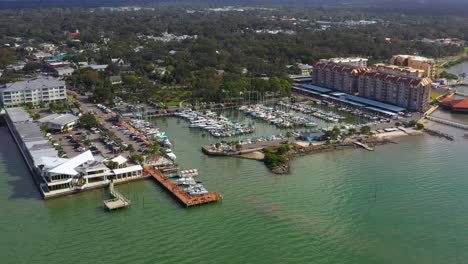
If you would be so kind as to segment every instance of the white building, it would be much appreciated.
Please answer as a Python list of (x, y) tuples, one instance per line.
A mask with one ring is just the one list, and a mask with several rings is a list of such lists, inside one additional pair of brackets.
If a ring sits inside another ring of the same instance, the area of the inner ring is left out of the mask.
[(31, 54), (33, 55), (33, 59), (39, 61), (41, 61), (49, 58), (53, 56), (51, 53), (43, 52), (39, 52)]
[(337, 58), (323, 59), (319, 61), (324, 62), (331, 62), (331, 63), (347, 65), (357, 67), (367, 67), (368, 59), (364, 58), (360, 58), (358, 57), (352, 58), (352, 57), (350, 58)]
[(298, 64), (298, 66), (301, 71), (301, 75), (304, 76), (310, 76), (313, 70), (313, 66), (308, 64)]
[(43, 183), (49, 193), (57, 194), (65, 192), (70, 192), (104, 186), (110, 183), (109, 175), (110, 176), (114, 175), (111, 170), (101, 162), (95, 160), (90, 150), (70, 159), (56, 158), (42, 157), (43, 165), (41, 173), (45, 183)]
[(40, 119), (38, 121), (43, 124), (47, 124), (48, 128), (48, 129), (58, 131), (67, 131), (73, 129), (74, 126), (78, 123), (79, 117), (75, 115), (71, 114), (54, 114), (47, 116)]
[(92, 188), (107, 186), (112, 179), (116, 182), (122, 182), (131, 180), (141, 178), (143, 174), (143, 168), (139, 165), (127, 166), (127, 160), (123, 157), (119, 156), (111, 160), (119, 164), (119, 168), (111, 170), (103, 162), (97, 161), (89, 150), (81, 154), (70, 159), (42, 157), (43, 165), (41, 175), (46, 183), (47, 190), (53, 194), (57, 194), (69, 192), (79, 191)]
[(55, 70), (58, 75), (58, 76), (62, 77), (63, 76), (71, 76), (73, 74), (74, 70), (73, 68), (69, 67), (58, 67), (60, 68), (55, 68)]
[(12, 83), (7, 83), (6, 85), (0, 86), (0, 99), (3, 106), (8, 107), (18, 106), (24, 103), (31, 103), (35, 106), (41, 102), (49, 103), (54, 101), (65, 100), (67, 97), (65, 82), (53, 77), (38, 76), (38, 77), (29, 79)]

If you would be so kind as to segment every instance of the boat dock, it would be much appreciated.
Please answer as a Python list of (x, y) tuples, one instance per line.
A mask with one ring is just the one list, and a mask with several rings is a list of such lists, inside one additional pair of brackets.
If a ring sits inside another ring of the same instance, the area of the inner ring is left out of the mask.
[(354, 144), (363, 148), (369, 151), (374, 151), (374, 148), (372, 148), (365, 144), (357, 141), (353, 141)]
[(223, 198), (220, 194), (216, 192), (212, 192), (204, 194), (199, 195), (191, 196), (187, 193), (183, 191), (175, 184), (156, 169), (151, 166), (145, 166), (144, 170), (151, 175), (157, 181), (176, 197), (180, 202), (184, 204), (188, 207), (209, 203), (219, 201)]
[(130, 200), (127, 199), (121, 194), (114, 189), (114, 185), (112, 181), (109, 185), (109, 189), (110, 193), (113, 198), (108, 200), (104, 200), (105, 207), (110, 211), (117, 209), (129, 207), (131, 203)]

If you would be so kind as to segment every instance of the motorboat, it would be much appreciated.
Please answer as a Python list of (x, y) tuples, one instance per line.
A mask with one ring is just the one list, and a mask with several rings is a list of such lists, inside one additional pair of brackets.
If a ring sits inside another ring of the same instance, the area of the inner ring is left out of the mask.
[(187, 178), (194, 177), (199, 175), (199, 173), (197, 169), (192, 169), (188, 170), (183, 170), (179, 172), (178, 176), (181, 178)]

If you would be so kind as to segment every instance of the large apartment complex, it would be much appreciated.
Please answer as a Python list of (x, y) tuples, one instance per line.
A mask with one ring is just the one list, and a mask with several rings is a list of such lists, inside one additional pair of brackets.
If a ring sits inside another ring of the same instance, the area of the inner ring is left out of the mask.
[(376, 70), (364, 73), (358, 77), (358, 92), (360, 96), (370, 99), (385, 102), (405, 108), (412, 111), (424, 111), (429, 102), (429, 97), (432, 80), (426, 77), (422, 78), (404, 77), (393, 74), (383, 73)]
[(0, 87), (0, 96), (1, 104), (5, 107), (13, 107), (18, 106), (24, 103), (29, 103), (36, 105), (42, 102), (47, 103), (66, 99), (67, 95), (65, 82), (53, 77), (41, 76), (29, 79), (7, 84)]
[(424, 111), (429, 102), (429, 95), (432, 82), (431, 78), (426, 77), (424, 70), (408, 67), (401, 67), (393, 65), (377, 64), (372, 67), (362, 67), (361, 64), (350, 64), (345, 61), (345, 64), (332, 60), (322, 60), (315, 65), (312, 80), (315, 85), (324, 87), (354, 95), (358, 95), (365, 98), (379, 101), (399, 106), (411, 111)]
[(391, 64), (398, 66), (407, 67), (424, 71), (423, 76), (424, 77), (428, 77), (432, 79), (436, 78), (435, 77), (436, 71), (436, 64), (434, 60), (425, 57), (408, 55), (396, 55), (391, 58), (390, 63)]
[(315, 85), (321, 86), (333, 89), (339, 91), (351, 94), (354, 94), (358, 92), (358, 78), (359, 74), (369, 71), (369, 68), (365, 67), (355, 66), (347, 64), (343, 64), (327, 61), (322, 60), (315, 65), (312, 78)]

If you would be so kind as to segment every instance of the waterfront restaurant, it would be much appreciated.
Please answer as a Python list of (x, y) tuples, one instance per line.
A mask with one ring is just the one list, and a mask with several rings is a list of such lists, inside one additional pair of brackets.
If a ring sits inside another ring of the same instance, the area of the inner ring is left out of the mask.
[(452, 97), (447, 97), (437, 102), (442, 107), (448, 109), (454, 112), (468, 113), (468, 98), (460, 99), (455, 99)]
[(47, 184), (47, 191), (53, 194), (57, 194), (87, 189), (97, 187), (101, 187), (110, 183), (109, 176), (113, 175), (111, 170), (101, 162), (95, 160), (90, 150), (70, 159), (47, 157), (43, 157), (43, 162), (44, 164), (41, 171), (41, 175)]

